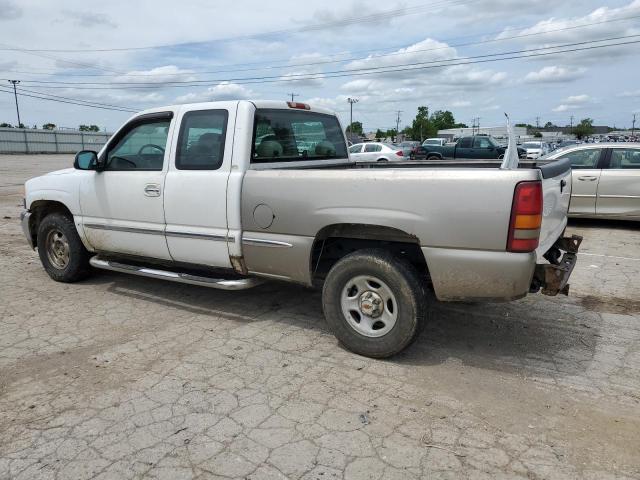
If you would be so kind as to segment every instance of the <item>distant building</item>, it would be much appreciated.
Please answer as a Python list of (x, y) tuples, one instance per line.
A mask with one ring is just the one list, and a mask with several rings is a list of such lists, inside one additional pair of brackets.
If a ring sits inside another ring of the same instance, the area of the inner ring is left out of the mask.
[[(506, 125), (504, 126), (484, 127), (476, 128), (470, 127), (446, 129), (444, 130), (439, 130), (437, 136), (440, 138), (445, 138), (450, 139), (459, 138), (465, 136), (470, 136), (479, 134), (484, 135), (489, 135), (498, 139), (504, 139), (508, 138), (508, 134)], [(517, 138), (527, 136), (527, 131), (526, 127), (514, 127), (514, 133)]]

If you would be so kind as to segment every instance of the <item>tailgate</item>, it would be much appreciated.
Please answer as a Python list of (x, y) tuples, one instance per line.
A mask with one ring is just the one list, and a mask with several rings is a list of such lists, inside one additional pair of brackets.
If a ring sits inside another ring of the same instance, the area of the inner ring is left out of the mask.
[(536, 250), (539, 262), (542, 258), (542, 255), (548, 251), (563, 233), (567, 223), (567, 216), (571, 194), (571, 165), (569, 159), (562, 159), (537, 166), (542, 174), (543, 202), (543, 214), (539, 246)]

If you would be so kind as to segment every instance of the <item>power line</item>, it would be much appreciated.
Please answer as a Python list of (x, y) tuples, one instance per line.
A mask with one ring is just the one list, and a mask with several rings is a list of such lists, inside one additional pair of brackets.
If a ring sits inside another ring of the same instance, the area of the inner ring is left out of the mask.
[[(548, 30), (541, 32), (534, 32), (526, 34), (516, 35), (473, 42), (454, 44), (425, 49), (419, 49), (401, 52), (392, 52), (375, 55), (373, 58), (381, 58), (393, 56), (399, 56), (446, 49), (470, 46), (476, 46), (484, 44), (529, 37), (593, 26), (601, 24), (619, 21), (623, 21), (640, 18), (640, 15), (634, 16), (607, 20), (574, 26)], [(170, 73), (163, 74), (163, 76), (179, 76), (188, 73), (198, 73), (203, 74), (222, 73), (290, 68), (314, 66), (337, 63), (342, 63), (361, 60), (365, 60), (368, 57), (352, 57), (335, 60), (327, 60), (315, 62), (277, 65), (269, 65), (262, 67), (220, 70), (198, 71), (189, 70), (188, 72)], [(119, 75), (124, 75), (128, 77), (145, 77), (154, 76), (154, 74), (148, 73), (135, 73), (115, 72)], [(114, 75), (96, 74), (76, 74), (70, 73), (61, 75), (65, 76), (94, 77), (106, 77)], [(54, 75), (59, 74), (56, 72), (47, 73), (37, 72), (28, 72), (12, 70), (9, 69), (10, 72), (35, 75)], [(232, 66), (255, 65), (256, 63), (240, 63), (227, 65)], [(367, 52), (379, 50), (379, 49), (354, 51), (350, 53)], [(485, 36), (503, 32), (500, 32), (495, 32), (485, 33), (477, 36)], [(90, 68), (94, 68), (93, 66), (85, 64), (76, 64)], [(276, 60), (272, 62), (285, 62), (288, 60)], [(101, 66), (96, 68), (105, 70)]]
[[(630, 35), (617, 37), (545, 47), (466, 57), (462, 57), (425, 62), (417, 62), (377, 67), (338, 70), (311, 74), (291, 74), (286, 77), (278, 76), (271, 76), (228, 78), (212, 79), (192, 81), (175, 81), (148, 83), (109, 82), (77, 82), (34, 80), (24, 80), (33, 88), (63, 88), (86, 89), (136, 89), (185, 87), (214, 85), (223, 82), (231, 82), (242, 84), (281, 82), (368, 75), (409, 71), (414, 71), (455, 66), (553, 55), (635, 44), (640, 42), (639, 40), (598, 45), (589, 45), (613, 40), (640, 37), (640, 35)], [(580, 48), (564, 48), (577, 45), (588, 45)], [(540, 52), (540, 50), (549, 50), (558, 49), (550, 52)], [(111, 85), (111, 87), (100, 87), (103, 85)]]
[[(20, 92), (16, 95), (44, 100), (67, 104), (71, 104), (75, 105), (88, 107), (109, 110), (118, 111), (130, 113), (136, 112), (136, 110), (129, 109), (125, 107), (117, 108), (101, 106), (98, 104), (90, 104), (90, 102), (85, 102), (81, 100), (74, 101), (68, 100), (64, 100), (56, 98), (51, 98), (45, 94), (34, 95)], [(7, 90), (1, 87), (0, 88), (0, 92), (8, 93), (12, 93), (11, 90)]]

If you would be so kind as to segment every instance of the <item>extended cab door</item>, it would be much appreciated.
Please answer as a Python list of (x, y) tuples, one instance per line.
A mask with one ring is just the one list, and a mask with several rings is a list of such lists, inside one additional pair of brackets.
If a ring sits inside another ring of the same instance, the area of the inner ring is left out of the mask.
[(165, 183), (165, 197), (166, 239), (171, 256), (175, 261), (227, 268), (231, 267), (227, 243), (234, 240), (228, 235), (227, 212), (227, 183), (231, 170), (233, 143), (237, 102), (217, 103), (214, 110), (205, 105), (179, 110), (173, 148), (175, 155), (168, 171)]
[(608, 152), (605, 168), (602, 169), (597, 193), (596, 214), (608, 216), (629, 216), (640, 217), (640, 148), (624, 148), (612, 147)]
[(497, 158), (496, 147), (493, 143), (489, 137), (481, 136), (474, 137), (474, 142), (472, 152), (470, 158), (480, 158), (482, 159)]
[(596, 199), (601, 172), (602, 164), (604, 160), (604, 149), (599, 148), (580, 149), (571, 151), (561, 155), (557, 158), (562, 159), (566, 158), (570, 160), (572, 168), (572, 186), (571, 193), (570, 214), (583, 215), (594, 215), (596, 212)]
[(473, 153), (473, 137), (461, 137), (458, 141), (454, 148), (454, 158), (458, 159), (458, 158), (462, 159), (469, 158), (474, 158)]
[(163, 185), (169, 159), (168, 139), (171, 133), (173, 112), (161, 112), (141, 115), (133, 119), (117, 132), (101, 153), (99, 161), (103, 166), (103, 171), (87, 171), (80, 183), (79, 193), (83, 227), (87, 240), (96, 251), (110, 252), (163, 259), (171, 259), (164, 236)]

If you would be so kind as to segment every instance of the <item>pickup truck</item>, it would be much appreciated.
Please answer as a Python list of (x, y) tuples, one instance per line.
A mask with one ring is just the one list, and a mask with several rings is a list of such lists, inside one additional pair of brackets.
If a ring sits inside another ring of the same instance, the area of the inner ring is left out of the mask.
[(322, 289), (322, 305), (326, 320), (341, 343), (358, 354), (386, 358), (406, 348), (416, 337), (434, 299), (490, 301), (518, 299), (531, 292), (566, 293), (580, 238), (563, 238), (571, 191), (569, 160), (560, 160), (535, 168), (499, 168), (495, 166), (450, 162), (446, 167), (406, 162), (357, 165), (349, 158), (344, 133), (335, 113), (296, 102), (260, 101), (227, 101), (155, 108), (133, 116), (110, 139), (100, 152), (82, 151), (76, 155), (73, 167), (27, 180), (22, 227), (30, 247), (36, 248), (46, 273), (57, 282), (76, 282), (101, 269), (225, 290), (247, 289), (267, 280), (287, 281)]
[[(476, 135), (474, 136), (461, 137), (455, 144), (443, 144), (441, 145), (424, 143), (413, 151), (409, 158), (416, 160), (421, 160), (425, 159), (429, 160), (484, 159), (503, 159), (507, 147), (499, 145), (493, 137), (485, 135)], [(526, 150), (519, 147), (518, 154), (520, 158), (526, 158)]]

